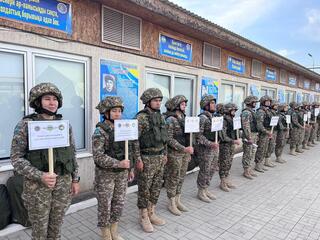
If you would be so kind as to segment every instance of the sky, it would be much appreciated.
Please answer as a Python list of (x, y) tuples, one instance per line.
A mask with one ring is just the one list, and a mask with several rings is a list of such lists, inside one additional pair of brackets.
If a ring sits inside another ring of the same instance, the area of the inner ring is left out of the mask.
[[(315, 65), (320, 67), (320, 0), (222, 0), (169, 0), (172, 2), (231, 31), (244, 37), (291, 60), (292, 60), (308, 68), (313, 68), (313, 60)], [(308, 56), (309, 52), (313, 57)], [(320, 73), (319, 68), (316, 72)]]

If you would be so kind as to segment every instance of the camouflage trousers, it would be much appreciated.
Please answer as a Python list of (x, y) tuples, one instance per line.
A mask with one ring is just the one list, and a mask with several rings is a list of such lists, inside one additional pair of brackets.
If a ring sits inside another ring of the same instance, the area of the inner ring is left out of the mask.
[(303, 144), (304, 139), (305, 135), (305, 129), (299, 129), (299, 146)]
[(220, 178), (225, 178), (229, 176), (230, 170), (232, 165), (233, 155), (234, 157), (235, 145), (232, 143), (221, 143), (219, 147), (219, 153), (220, 151), (219, 158), (219, 174)]
[[(318, 126), (317, 133), (317, 138), (319, 138), (320, 136), (320, 121), (317, 121)], [(318, 116), (318, 118), (319, 120), (320, 116)]]
[(95, 181), (94, 186), (95, 192), (98, 202), (98, 222), (97, 227), (103, 227), (110, 226), (111, 224), (119, 221), (123, 210), (126, 194), (127, 185), (128, 171), (126, 170), (118, 172), (113, 172), (112, 169), (102, 169), (96, 168), (95, 173)]
[(300, 133), (300, 129), (295, 127), (290, 130), (290, 137), (289, 141), (290, 145), (290, 149), (294, 149), (298, 147), (299, 145), (300, 139), (299, 141)]
[(247, 168), (250, 167), (254, 160), (257, 149), (258, 148), (252, 145), (255, 144), (257, 144), (258, 138), (258, 133), (251, 133), (251, 136), (253, 144), (248, 144), (246, 141), (243, 141), (243, 153), (242, 162), (243, 168)]
[(304, 132), (304, 136), (302, 144), (304, 145), (308, 143), (309, 141), (310, 136), (311, 132), (311, 125), (308, 126), (310, 127), (306, 127)]
[(32, 240), (44, 240), (48, 239), (53, 240), (57, 240), (61, 238), (61, 228), (66, 210), (67, 210), (71, 203), (71, 175), (64, 175), (57, 177), (55, 188), (51, 189), (47, 187), (41, 182), (24, 178), (24, 186), (22, 196), (23, 201), (28, 213), (30, 222), (32, 226)]
[(183, 154), (174, 152), (172, 153), (168, 152), (168, 161), (165, 167), (165, 186), (167, 190), (167, 194), (168, 198), (170, 198), (174, 197), (178, 194), (181, 194), (182, 187), (184, 180), (188, 167), (189, 162), (191, 158), (190, 154)]
[(287, 140), (288, 130), (279, 130), (277, 133), (275, 149), (275, 153), (276, 157), (280, 157), (282, 155), (284, 147), (285, 147)]
[(312, 126), (312, 128), (310, 136), (310, 141), (315, 141), (317, 136), (318, 127), (319, 127), (318, 123), (314, 123)]
[(272, 138), (270, 139), (269, 140), (267, 144), (267, 147), (265, 155), (266, 158), (270, 158), (272, 154), (275, 150), (276, 141), (277, 135), (277, 131), (274, 130), (272, 134)]
[(200, 146), (202, 147), (196, 147), (195, 150), (195, 154), (196, 156), (199, 160), (199, 168), (200, 168), (197, 179), (197, 185), (199, 189), (204, 189), (209, 187), (213, 176), (218, 165), (218, 161), (219, 151), (218, 149), (212, 149), (204, 147)]
[(258, 145), (255, 157), (255, 162), (258, 163), (262, 163), (265, 157), (268, 146), (269, 138), (270, 137), (266, 134), (259, 134), (258, 139), (257, 145)]
[(146, 208), (148, 207), (148, 203), (157, 204), (163, 182), (164, 167), (164, 163), (166, 156), (162, 154), (160, 155), (141, 155), (144, 166), (143, 171), (138, 173), (138, 200), (137, 205), (139, 209)]

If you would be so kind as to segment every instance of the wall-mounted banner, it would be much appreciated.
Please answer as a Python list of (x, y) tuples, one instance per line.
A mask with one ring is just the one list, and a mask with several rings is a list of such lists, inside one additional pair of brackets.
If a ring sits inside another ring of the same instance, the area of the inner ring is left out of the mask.
[(276, 81), (277, 77), (276, 70), (270, 68), (266, 68), (266, 80), (275, 81)]
[(125, 108), (122, 117), (124, 119), (129, 119), (134, 118), (138, 110), (138, 100), (139, 78), (139, 72), (137, 66), (135, 65), (118, 62), (107, 60), (100, 60), (100, 100), (105, 98), (107, 96), (117, 96), (121, 97), (124, 103)]
[(228, 56), (228, 62), (227, 64), (228, 70), (234, 71), (242, 74), (245, 72), (245, 66), (244, 61), (243, 59), (239, 59), (234, 57)]
[(285, 103), (286, 102), (285, 95), (285, 91), (282, 89), (278, 89), (278, 101), (281, 103)]
[(71, 35), (72, 31), (72, 14), (71, 5), (72, 4), (57, 0), (0, 0), (0, 17), (11, 19), (17, 21), (29, 23), (38, 25), (44, 27), (53, 29), (65, 32)]
[(251, 95), (255, 96), (259, 98), (260, 96), (260, 90), (258, 86), (251, 84), (250, 87), (250, 95)]
[(159, 54), (174, 58), (181, 60), (192, 62), (192, 45), (188, 43), (172, 38), (162, 34), (160, 34), (159, 39)]
[(203, 76), (202, 78), (201, 87), (201, 96), (208, 95), (213, 95), (217, 100), (218, 98), (218, 84), (219, 84), (218, 80), (208, 77)]
[(301, 92), (297, 92), (296, 95), (296, 99), (297, 103), (302, 103), (302, 93)]
[(304, 83), (304, 88), (306, 89), (310, 89), (310, 81), (309, 80), (305, 80)]
[(292, 77), (289, 77), (289, 82), (288, 80), (289, 85), (294, 86), (298, 85), (297, 84), (297, 82), (296, 78)]

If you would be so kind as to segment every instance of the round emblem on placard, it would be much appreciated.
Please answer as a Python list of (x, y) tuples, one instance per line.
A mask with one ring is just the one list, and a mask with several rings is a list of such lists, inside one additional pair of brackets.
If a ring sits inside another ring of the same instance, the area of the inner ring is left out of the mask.
[(62, 14), (66, 14), (68, 10), (67, 6), (65, 5), (67, 4), (62, 3), (58, 3), (57, 8), (58, 11)]
[(34, 130), (36, 131), (40, 131), (40, 127), (39, 126), (35, 126)]
[(59, 126), (59, 130), (61, 130), (61, 131), (65, 129), (64, 125), (62, 124), (60, 125)]

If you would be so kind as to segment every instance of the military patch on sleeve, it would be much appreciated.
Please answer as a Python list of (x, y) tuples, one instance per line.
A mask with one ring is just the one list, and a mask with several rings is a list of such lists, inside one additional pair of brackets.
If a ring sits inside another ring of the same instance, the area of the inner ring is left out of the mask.
[(96, 128), (94, 132), (94, 135), (97, 136), (101, 136), (101, 133), (99, 128)]

